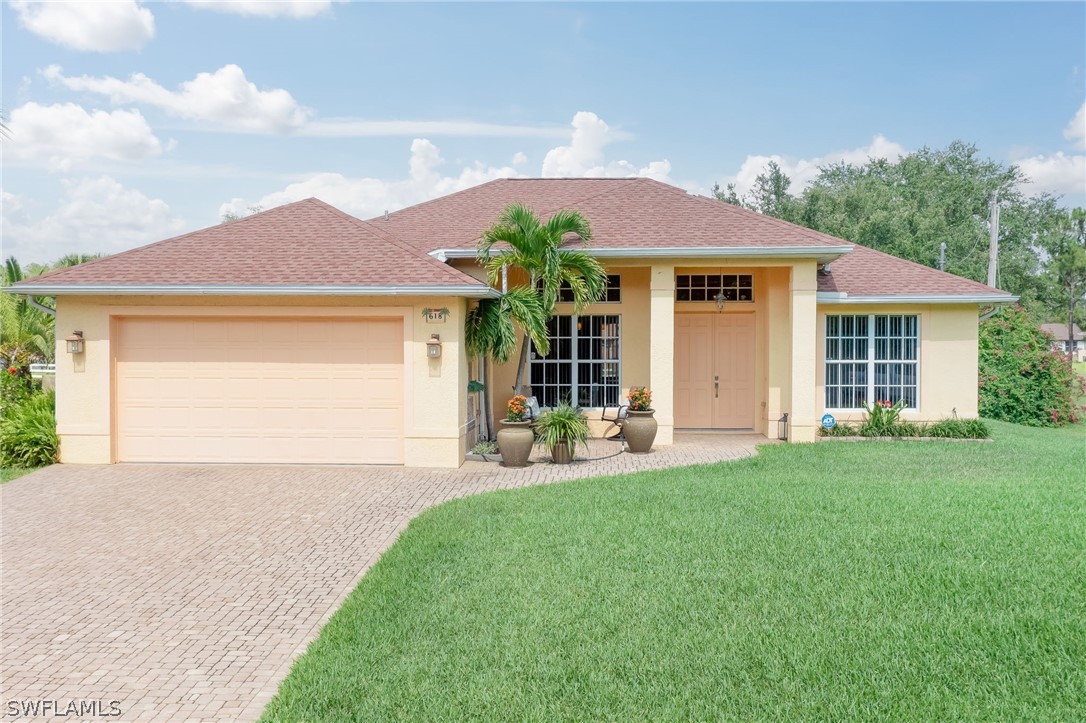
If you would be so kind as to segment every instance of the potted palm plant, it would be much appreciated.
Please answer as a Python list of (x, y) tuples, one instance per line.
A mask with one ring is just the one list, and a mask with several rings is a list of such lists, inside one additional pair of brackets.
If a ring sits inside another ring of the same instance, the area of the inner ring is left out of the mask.
[(523, 395), (516, 395), (508, 401), (506, 418), (501, 422), (501, 428), (497, 434), (497, 443), (504, 465), (508, 467), (524, 467), (527, 463), (533, 444), (535, 436), (531, 428), (531, 421), (528, 417), (528, 401)]
[(549, 449), (554, 464), (567, 464), (572, 461), (577, 443), (587, 447), (589, 429), (587, 421), (583, 416), (580, 409), (566, 402), (562, 402), (552, 410), (542, 415), (535, 423), (536, 435), (536, 443)]
[(628, 451), (635, 453), (650, 453), (658, 428), (658, 424), (654, 417), (654, 411), (651, 406), (652, 396), (651, 390), (643, 386), (631, 388), (627, 397), (629, 404), (627, 410), (627, 416), (623, 424), (623, 431), (627, 441)]

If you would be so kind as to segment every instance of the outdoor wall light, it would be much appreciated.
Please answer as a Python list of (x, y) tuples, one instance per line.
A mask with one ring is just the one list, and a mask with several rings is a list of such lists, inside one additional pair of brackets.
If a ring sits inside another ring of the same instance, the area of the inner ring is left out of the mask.
[(723, 289), (721, 289), (713, 298), (716, 305), (716, 309), (720, 312), (724, 310), (726, 299)]
[(77, 330), (67, 337), (66, 336), (67, 351), (71, 354), (81, 354), (84, 350), (84, 340), (82, 331)]
[(426, 341), (427, 353), (427, 357), (432, 359), (439, 358), (442, 352), (442, 345), (439, 334), (434, 333), (429, 340)]
[(788, 421), (789, 416), (788, 413), (784, 413), (778, 421), (778, 440), (787, 441)]

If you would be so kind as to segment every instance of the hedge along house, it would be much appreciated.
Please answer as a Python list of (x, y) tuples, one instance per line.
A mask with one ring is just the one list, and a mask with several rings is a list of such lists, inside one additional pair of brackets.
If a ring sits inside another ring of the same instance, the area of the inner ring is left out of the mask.
[[(561, 208), (581, 211), (593, 226), (592, 252), (608, 268), (607, 296), (578, 315), (561, 300), (550, 325), (551, 351), (545, 356), (532, 352), (528, 379), (544, 407), (568, 397), (598, 420), (601, 407), (620, 405), (631, 386), (650, 386), (659, 425), (657, 445), (671, 444), (675, 430), (747, 430), (775, 437), (782, 426), (792, 441), (812, 441), (824, 411), (846, 420), (860, 416), (864, 400), (905, 399), (907, 419), (976, 416), (978, 305), (1011, 302), (1015, 298), (996, 289), (647, 179), (535, 179), (495, 181), (364, 222), (313, 198), (19, 283), (12, 292), (57, 297), (57, 338), (80, 330), (86, 343), (79, 354), (58, 353), (57, 410), (62, 462), (210, 462), (367, 463), (454, 467), (462, 463), (470, 438), (468, 381), (480, 371), (463, 347), (464, 317), (473, 299), (496, 295), (475, 260), (476, 242), (508, 203), (523, 201), (543, 217)], [(513, 389), (516, 361), (495, 369), (488, 381), (497, 419)]]

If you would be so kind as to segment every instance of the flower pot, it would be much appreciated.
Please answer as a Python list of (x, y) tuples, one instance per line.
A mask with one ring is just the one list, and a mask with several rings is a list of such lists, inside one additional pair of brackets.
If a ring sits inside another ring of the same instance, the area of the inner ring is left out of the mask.
[(574, 445), (571, 443), (566, 443), (553, 446), (550, 449), (552, 460), (555, 464), (570, 464), (574, 456)]
[(497, 434), (497, 444), (505, 467), (523, 467), (527, 464), (535, 439), (535, 435), (532, 429), (530, 421), (515, 422), (502, 419), (500, 429)]
[(628, 415), (623, 424), (623, 431), (627, 441), (628, 451), (634, 453), (650, 453), (658, 428), (658, 424), (654, 417), (654, 410), (636, 411), (628, 409)]

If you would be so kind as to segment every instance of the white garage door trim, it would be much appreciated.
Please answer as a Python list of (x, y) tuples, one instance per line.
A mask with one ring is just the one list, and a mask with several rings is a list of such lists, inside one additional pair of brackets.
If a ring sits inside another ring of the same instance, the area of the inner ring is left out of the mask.
[[(406, 314), (373, 309), (355, 310), (308, 309), (297, 315), (269, 309), (254, 314), (238, 309), (233, 313), (193, 314), (191, 309), (173, 308), (162, 313), (113, 315), (113, 444), (115, 461), (221, 463), (403, 464), (408, 409), (410, 331)], [(387, 343), (373, 345), (381, 337)]]

